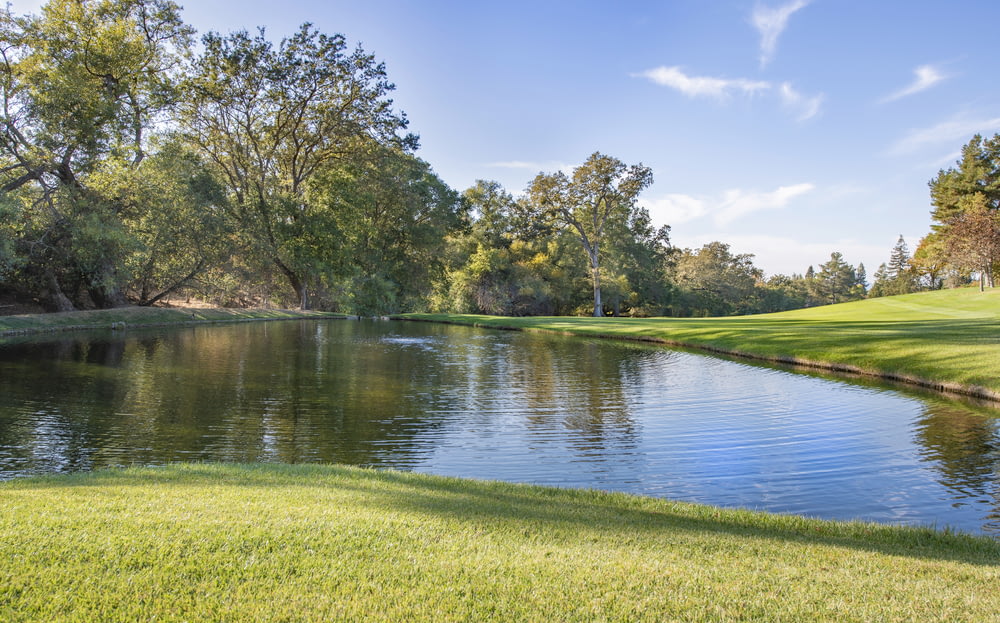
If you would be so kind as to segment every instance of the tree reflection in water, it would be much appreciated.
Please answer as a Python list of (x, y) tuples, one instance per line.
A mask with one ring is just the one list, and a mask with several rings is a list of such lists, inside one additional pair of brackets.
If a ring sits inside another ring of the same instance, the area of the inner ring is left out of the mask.
[(261, 323), (8, 341), (0, 346), (0, 478), (46, 472), (78, 471), (116, 465), (155, 465), (174, 461), (321, 462), (410, 469), (465, 476), (614, 489), (713, 503), (826, 516), (942, 524), (1000, 534), (999, 457), (997, 411), (906, 391), (835, 381), (644, 345), (423, 324), (340, 320)]

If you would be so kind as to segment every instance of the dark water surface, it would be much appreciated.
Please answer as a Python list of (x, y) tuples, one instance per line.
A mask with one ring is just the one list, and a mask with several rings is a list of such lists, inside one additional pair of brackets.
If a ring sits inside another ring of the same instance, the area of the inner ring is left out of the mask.
[(833, 518), (923, 524), (1000, 535), (1000, 420), (995, 410), (908, 391), (821, 378), (646, 345), (479, 330), (434, 324), (333, 320), (274, 322), (67, 337), (0, 344), (0, 479), (40, 473), (79, 471), (118, 465), (155, 465), (178, 461), (334, 462), (441, 474), (622, 491), (714, 504)]

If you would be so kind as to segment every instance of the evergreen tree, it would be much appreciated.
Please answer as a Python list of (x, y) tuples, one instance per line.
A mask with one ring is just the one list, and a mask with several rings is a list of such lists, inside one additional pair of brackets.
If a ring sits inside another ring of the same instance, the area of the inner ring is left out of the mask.
[(915, 274), (911, 266), (911, 257), (904, 238), (901, 234), (891, 252), (889, 261), (886, 267), (886, 294), (890, 295), (905, 294), (916, 291), (918, 287)]
[(909, 270), (911, 257), (906, 243), (904, 238), (901, 234), (893, 248), (887, 266), (889, 278), (894, 280), (900, 278)]
[(869, 292), (869, 297), (872, 298), (886, 296), (890, 294), (888, 285), (889, 283), (888, 269), (886, 263), (881, 263), (874, 276), (874, 280), (871, 288)]
[(932, 216), (935, 222), (933, 226), (938, 251), (943, 253), (951, 267), (958, 270), (960, 276), (967, 276), (974, 272), (979, 274), (981, 283), (992, 287), (993, 275), (1000, 267), (1000, 252), (996, 251), (1000, 237), (1000, 137), (999, 133), (985, 140), (978, 133), (963, 147), (961, 157), (954, 168), (942, 170), (929, 183), (933, 207)]
[(820, 271), (816, 279), (818, 290), (825, 303), (837, 303), (858, 298), (856, 292), (857, 276), (852, 266), (844, 261), (841, 252), (832, 252), (830, 260), (820, 266)]

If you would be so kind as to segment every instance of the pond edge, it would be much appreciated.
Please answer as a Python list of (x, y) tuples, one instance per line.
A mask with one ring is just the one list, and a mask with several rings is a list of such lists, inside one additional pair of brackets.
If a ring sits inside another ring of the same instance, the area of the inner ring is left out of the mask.
[(738, 358), (859, 376), (886, 380), (936, 391), (942, 393), (970, 397), (995, 403), (1000, 403), (1000, 393), (984, 387), (929, 379), (910, 375), (865, 368), (848, 364), (840, 364), (807, 359), (793, 356), (768, 356), (740, 350), (728, 349), (697, 343), (652, 336), (621, 335), (610, 333), (581, 333), (563, 330), (496, 324), (487, 324), (474, 321), (469, 321), (421, 318), (405, 316), (392, 316), (394, 320), (470, 326), (475, 328), (538, 333), (634, 342), (652, 343), (725, 355)]

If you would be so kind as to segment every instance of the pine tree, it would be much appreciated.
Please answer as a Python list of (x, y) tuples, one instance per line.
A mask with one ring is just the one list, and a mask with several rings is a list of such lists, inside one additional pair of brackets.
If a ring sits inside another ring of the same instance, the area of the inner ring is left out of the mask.
[(844, 261), (841, 252), (832, 252), (830, 260), (820, 266), (820, 271), (816, 279), (825, 302), (830, 303), (843, 302), (855, 298), (857, 278), (856, 274), (852, 266)]
[(891, 295), (912, 293), (918, 289), (914, 273), (911, 267), (911, 258), (906, 242), (901, 234), (892, 250), (887, 268), (887, 288), (885, 294)]
[(886, 263), (881, 263), (874, 276), (874, 280), (871, 288), (869, 292), (869, 298), (881, 297), (889, 295), (888, 288), (889, 282), (888, 269)]
[(858, 266), (855, 272), (856, 277), (855, 286), (859, 296), (863, 298), (867, 294), (868, 288), (866, 270), (862, 261)]
[(895, 280), (906, 273), (909, 270), (911, 257), (908, 250), (908, 247), (902, 235), (900, 235), (899, 239), (893, 247), (889, 262), (887, 265), (888, 275), (890, 279)]

